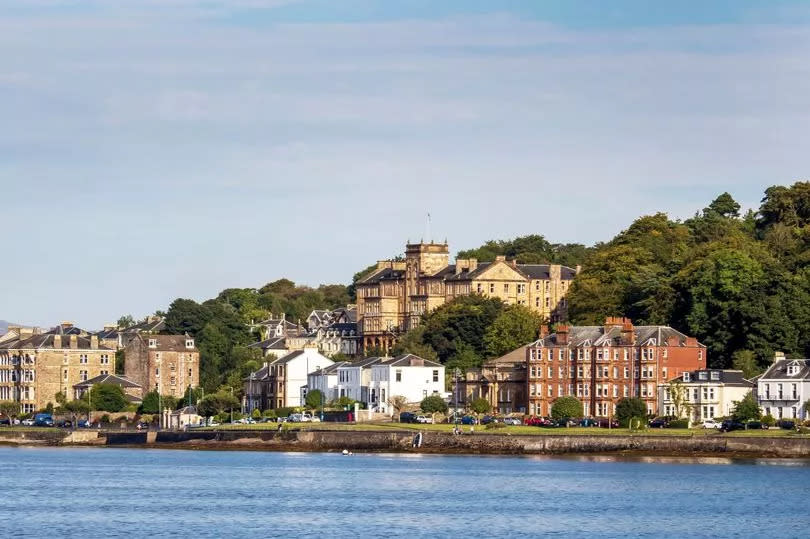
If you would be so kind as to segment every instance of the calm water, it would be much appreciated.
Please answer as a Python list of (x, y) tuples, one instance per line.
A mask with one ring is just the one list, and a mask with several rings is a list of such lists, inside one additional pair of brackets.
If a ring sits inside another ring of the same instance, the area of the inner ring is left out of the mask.
[(3, 537), (356, 537), (517, 537), (521, 536), (596, 537), (644, 536), (669, 537), (807, 537), (810, 533), (810, 465), (804, 461), (700, 461), (530, 458), (515, 457), (310, 454), (120, 449), (0, 448), (0, 529)]

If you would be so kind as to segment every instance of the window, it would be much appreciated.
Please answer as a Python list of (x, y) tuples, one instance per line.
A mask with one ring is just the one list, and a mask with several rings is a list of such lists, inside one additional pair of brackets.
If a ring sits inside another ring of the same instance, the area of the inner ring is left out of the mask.
[(171, 376), (170, 379), (170, 385), (175, 386), (176, 384), (176, 378), (175, 376)]
[(515, 286), (517, 286), (517, 293), (520, 294), (525, 294), (525, 286), (527, 286), (523, 283), (519, 283)]
[(186, 348), (190, 348), (188, 349), (194, 348), (194, 340), (192, 339), (187, 339), (185, 342), (185, 343)]
[(720, 373), (717, 371), (712, 371), (710, 376), (711, 380), (715, 380), (716, 381), (720, 379)]
[(509, 291), (509, 285), (508, 283), (504, 283), (503, 288), (504, 293), (508, 293)]
[(689, 372), (684, 372), (683, 375), (683, 381), (686, 382), (690, 382), (691, 380), (691, 376)]
[(704, 370), (702, 373), (701, 371), (698, 375), (699, 380), (704, 380), (704, 381), (708, 379), (707, 376), (707, 374)]
[(80, 369), (79, 374), (80, 381), (87, 381), (88, 378), (86, 370), (81, 370)]
[(149, 348), (156, 348), (157, 346), (157, 340), (155, 339), (149, 339), (148, 344)]
[(494, 283), (490, 283), (489, 290), (490, 294), (494, 294), (495, 292), (495, 285)]
[(104, 365), (109, 364), (109, 355), (107, 354), (102, 354), (100, 358), (100, 363)]
[(402, 371), (401, 369), (397, 369), (395, 372), (395, 381), (397, 382), (401, 382), (402, 380)]
[(482, 283), (477, 283), (477, 291), (478, 293), (482, 293), (483, 291), (483, 287)]
[(433, 378), (433, 382), (438, 382), (439, 380), (439, 370), (433, 370), (432, 373)]
[(86, 364), (88, 363), (88, 359), (87, 354), (80, 354), (80, 364)]

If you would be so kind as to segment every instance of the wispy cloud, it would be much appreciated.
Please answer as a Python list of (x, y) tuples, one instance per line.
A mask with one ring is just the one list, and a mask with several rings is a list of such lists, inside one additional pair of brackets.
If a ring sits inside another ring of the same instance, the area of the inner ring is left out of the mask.
[[(0, 215), (0, 226), (15, 231), (25, 222), (28, 248), (44, 257), (36, 266), (2, 268), (0, 282), (29, 282), (45, 292), (34, 302), (23, 288), (4, 297), (11, 318), (36, 322), (80, 314), (96, 325), (128, 309), (142, 315), (180, 295), (204, 297), (231, 285), (255, 285), (283, 275), (309, 282), (347, 280), (356, 269), (399, 250), (401, 242), (420, 233), (424, 212), (431, 210), (436, 231), (460, 249), (490, 238), (537, 232), (556, 240), (589, 242), (607, 238), (639, 213), (665, 210), (686, 217), (720, 191), (731, 190), (747, 205), (756, 204), (764, 187), (806, 176), (804, 129), (810, 122), (810, 81), (806, 59), (810, 50), (810, 34), (804, 24), (741, 24), (573, 29), (509, 13), (363, 22), (238, 24), (224, 15), (241, 8), (283, 9), (282, 2), (215, 2), (178, 0), (171, 2), (41, 2), (0, 21), (0, 49), (15, 52), (0, 56), (0, 178), (5, 199), (18, 201)], [(86, 249), (51, 248), (54, 230), (68, 231)], [(89, 263), (86, 253), (102, 241), (114, 255)], [(101, 294), (94, 286), (104, 281), (126, 283), (113, 298)], [(80, 310), (76, 313), (54, 310), (53, 302)], [(95, 300), (74, 302), (80, 292)]]

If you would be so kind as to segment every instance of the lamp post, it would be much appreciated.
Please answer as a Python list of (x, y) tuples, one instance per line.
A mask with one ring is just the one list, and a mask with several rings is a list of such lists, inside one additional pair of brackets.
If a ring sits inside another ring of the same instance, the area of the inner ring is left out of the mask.
[(455, 396), (454, 415), (454, 420), (456, 429), (458, 429), (458, 380), (461, 374), (460, 370), (457, 366), (454, 370), (454, 392)]
[[(230, 423), (233, 424), (233, 408), (232, 403), (231, 401), (230, 412)], [(233, 387), (230, 387), (231, 398), (232, 396), (233, 398)]]

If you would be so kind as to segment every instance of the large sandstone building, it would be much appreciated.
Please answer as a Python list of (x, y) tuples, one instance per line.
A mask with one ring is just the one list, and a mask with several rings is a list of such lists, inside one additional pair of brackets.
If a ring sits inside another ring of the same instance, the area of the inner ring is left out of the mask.
[(90, 336), (68, 323), (64, 323), (46, 333), (30, 328), (10, 327), (8, 332), (0, 338), (0, 400), (9, 400), (19, 402), (23, 413), (31, 413), (45, 408), (49, 402), (56, 405), (56, 394), (60, 392), (70, 400), (73, 395), (73, 386), (101, 375), (113, 374), (115, 370), (115, 350), (99, 344), (97, 336)]
[(609, 317), (602, 326), (558, 326), (555, 334), (548, 334), (547, 328), (541, 329), (540, 339), (526, 347), (528, 414), (549, 417), (554, 400), (563, 396), (574, 396), (582, 402), (585, 416), (607, 417), (615, 415), (616, 405), (621, 398), (638, 397), (646, 403), (648, 413), (655, 414), (658, 409), (658, 386), (689, 372), (707, 368), (706, 346), (668, 326), (634, 326), (629, 319)]
[(522, 304), (534, 310), (551, 322), (561, 321), (567, 319), (567, 306), (565, 295), (578, 270), (559, 265), (519, 264), (498, 256), (494, 262), (479, 262), (475, 259), (457, 259), (454, 264), (449, 264), (449, 249), (446, 243), (420, 243), (406, 245), (405, 261), (389, 260), (378, 262), (376, 269), (356, 283), (358, 329), (363, 349), (375, 347), (386, 351), (392, 346), (398, 335), (418, 325), (422, 315), (457, 297), (475, 294), (499, 298), (509, 304)]
[(144, 394), (156, 390), (162, 395), (168, 395), (178, 397), (183, 396), (187, 388), (199, 386), (199, 351), (196, 347), (194, 339), (187, 335), (163, 335), (138, 333), (125, 348), (125, 359), (124, 366), (126, 378), (142, 387)]

